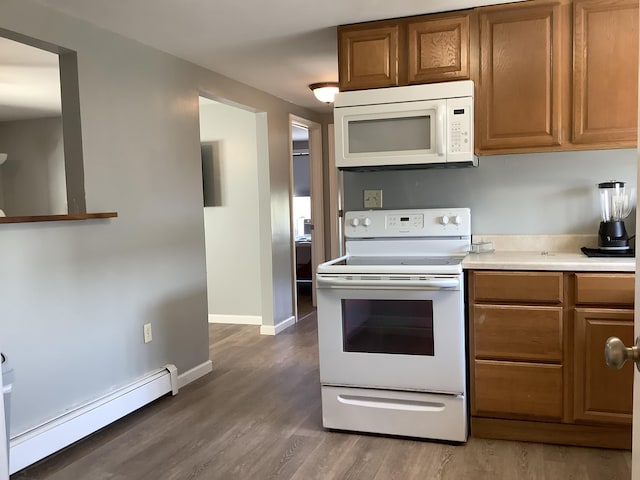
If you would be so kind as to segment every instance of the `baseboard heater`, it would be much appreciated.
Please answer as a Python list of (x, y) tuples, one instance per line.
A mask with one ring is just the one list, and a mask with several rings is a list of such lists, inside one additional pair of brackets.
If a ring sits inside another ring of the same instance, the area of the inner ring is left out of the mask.
[(178, 394), (177, 368), (173, 365), (166, 365), (164, 368), (154, 371), (128, 385), (97, 399), (82, 405), (14, 437), (10, 441), (10, 458), (9, 462), (10, 474), (13, 474), (100, 429), (153, 401), (169, 393)]

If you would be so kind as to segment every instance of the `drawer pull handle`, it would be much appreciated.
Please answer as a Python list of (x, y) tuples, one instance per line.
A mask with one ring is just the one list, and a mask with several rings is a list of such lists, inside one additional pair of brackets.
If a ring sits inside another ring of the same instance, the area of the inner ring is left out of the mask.
[(429, 402), (380, 398), (363, 396), (345, 395), (338, 395), (338, 402), (345, 404), (373, 408), (400, 410), (408, 411), (437, 412), (445, 410), (445, 404), (437, 402)]

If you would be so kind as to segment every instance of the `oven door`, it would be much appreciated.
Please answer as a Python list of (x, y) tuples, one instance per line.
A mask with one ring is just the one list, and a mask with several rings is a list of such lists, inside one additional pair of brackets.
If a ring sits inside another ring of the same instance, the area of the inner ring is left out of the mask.
[(317, 277), (318, 292), (317, 309), (321, 384), (461, 394), (465, 393), (465, 352), (463, 274), (430, 276), (419, 275), (397, 276), (393, 279), (377, 280), (375, 276), (319, 275)]

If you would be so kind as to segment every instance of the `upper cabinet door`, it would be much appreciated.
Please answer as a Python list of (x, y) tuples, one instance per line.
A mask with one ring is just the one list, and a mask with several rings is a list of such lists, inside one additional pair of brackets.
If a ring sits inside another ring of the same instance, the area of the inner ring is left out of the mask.
[(418, 83), (426, 83), (442, 81), (470, 79), (469, 56), (469, 43), (470, 13), (466, 12), (460, 15), (441, 17), (442, 16), (420, 17), (407, 23), (408, 33), (408, 49), (409, 53), (408, 64), (408, 80), (409, 84)]
[(559, 4), (533, 5), (516, 4), (508, 7), (481, 9), (480, 18), (480, 85), (478, 99), (478, 120), (476, 126), (479, 150), (510, 149), (559, 145), (561, 141), (560, 59), (561, 55), (560, 33), (561, 29), (560, 20), (561, 10)]
[(615, 142), (620, 142), (620, 146), (635, 146), (637, 134), (638, 74), (638, 0), (576, 0), (574, 4), (573, 101), (573, 143), (606, 143), (614, 147)]
[(387, 22), (381, 24), (344, 26), (338, 27), (338, 56), (340, 87), (340, 91), (384, 87), (397, 86), (399, 81), (398, 75), (399, 69), (399, 23)]

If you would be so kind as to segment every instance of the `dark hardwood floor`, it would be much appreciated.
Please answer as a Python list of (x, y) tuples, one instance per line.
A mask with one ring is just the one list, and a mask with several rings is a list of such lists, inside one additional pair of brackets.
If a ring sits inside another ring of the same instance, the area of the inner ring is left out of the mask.
[(316, 310), (312, 302), (311, 284), (302, 284), (297, 286), (297, 300), (298, 318), (301, 320)]
[(558, 446), (471, 438), (464, 446), (410, 439), (325, 431), (322, 427), (315, 313), (277, 336), (259, 336), (259, 326), (210, 325), (212, 373), (181, 389), (177, 396), (163, 398), (49, 458), (12, 476), (12, 480), (78, 480), (267, 479), (442, 480), (446, 479), (507, 480), (630, 479), (631, 452)]

